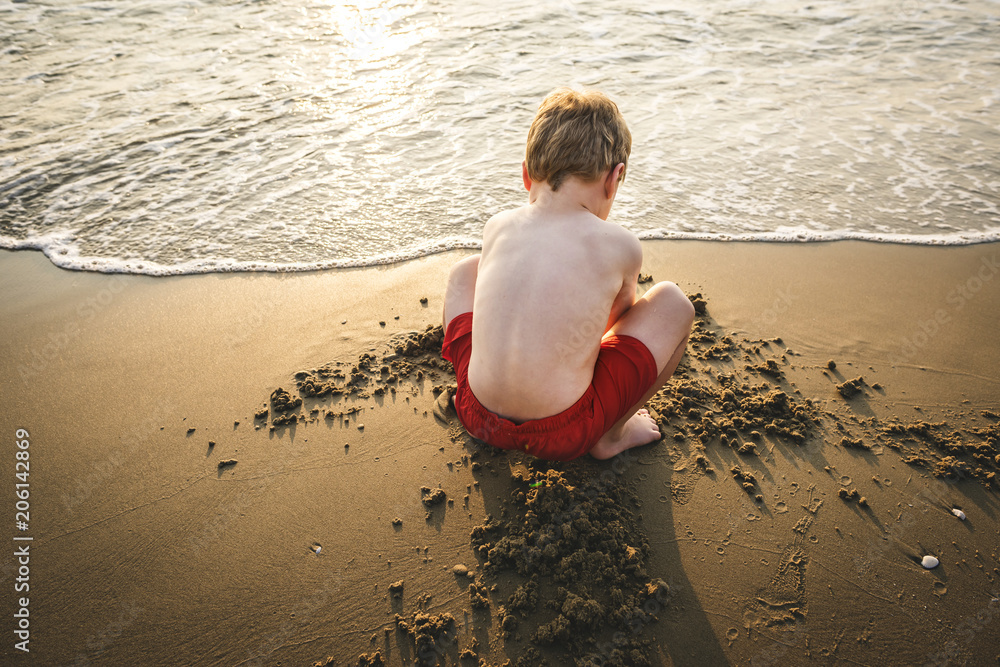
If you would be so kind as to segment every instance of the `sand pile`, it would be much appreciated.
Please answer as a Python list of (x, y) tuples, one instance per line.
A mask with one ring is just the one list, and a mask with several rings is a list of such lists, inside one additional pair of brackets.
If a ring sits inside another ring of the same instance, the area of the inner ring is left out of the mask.
[[(472, 529), (471, 541), (482, 562), (483, 577), (487, 582), (504, 581), (492, 589), (501, 636), (549, 648), (545, 655), (558, 656), (557, 664), (648, 665), (648, 654), (642, 631), (669, 603), (670, 589), (662, 580), (650, 578), (644, 567), (649, 547), (634, 515), (635, 497), (616, 473), (605, 475), (587, 463), (565, 465), (562, 471), (534, 458), (527, 472), (514, 471), (509, 499), (503, 505), (500, 518), (488, 517), (485, 523)], [(538, 664), (541, 654), (530, 647), (514, 664), (518, 665)]]
[[(396, 393), (401, 389), (413, 395), (417, 394), (416, 384), (427, 381), (437, 382), (444, 378), (453, 383), (454, 373), (451, 364), (440, 357), (443, 334), (442, 327), (428, 327), (423, 331), (393, 336), (379, 353), (364, 353), (355, 362), (332, 361), (314, 369), (300, 371), (294, 374), (294, 384), (299, 396), (293, 397), (289, 391), (281, 387), (274, 390), (265, 404), (254, 411), (257, 428), (268, 426), (273, 430), (303, 421), (316, 422), (321, 418), (349, 422), (350, 418), (362, 412), (364, 407), (346, 405), (347, 399), (361, 400)], [(341, 397), (346, 401), (339, 410), (327, 409), (326, 401)], [(435, 395), (441, 394), (447, 387), (436, 383), (433, 388)]]

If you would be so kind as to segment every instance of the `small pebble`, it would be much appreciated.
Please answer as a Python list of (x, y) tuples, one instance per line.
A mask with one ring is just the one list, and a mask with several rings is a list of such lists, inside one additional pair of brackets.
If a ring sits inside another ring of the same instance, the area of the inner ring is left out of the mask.
[(939, 560), (935, 557), (931, 555), (925, 555), (921, 562), (922, 566), (926, 569), (933, 569), (939, 565)]
[(965, 513), (959, 509), (955, 508), (954, 508), (950, 511), (958, 518), (963, 521), (967, 518), (966, 517)]
[(467, 566), (463, 564), (456, 564), (452, 569), (453, 573), (458, 576), (463, 576), (467, 575), (469, 571)]

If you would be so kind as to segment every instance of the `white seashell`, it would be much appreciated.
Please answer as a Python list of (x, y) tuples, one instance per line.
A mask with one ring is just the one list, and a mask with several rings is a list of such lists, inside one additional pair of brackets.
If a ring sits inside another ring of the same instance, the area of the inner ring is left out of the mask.
[(922, 566), (926, 569), (933, 569), (939, 565), (939, 560), (935, 557), (931, 555), (925, 555), (921, 562)]
[(951, 511), (955, 516), (964, 521), (966, 518), (966, 514), (965, 516), (964, 512), (959, 509), (955, 508), (954, 507)]

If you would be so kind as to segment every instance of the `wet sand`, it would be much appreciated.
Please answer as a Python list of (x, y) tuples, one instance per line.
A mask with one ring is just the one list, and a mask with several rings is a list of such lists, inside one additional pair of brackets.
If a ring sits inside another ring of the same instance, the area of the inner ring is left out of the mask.
[[(429, 664), (574, 664), (772, 664), (991, 664), (999, 659), (1000, 599), (998, 415), (1000, 411), (1000, 249), (995, 245), (943, 248), (844, 243), (798, 245), (648, 242), (643, 271), (702, 297), (693, 344), (675, 380), (651, 402), (665, 437), (611, 461), (549, 465), (515, 453), (495, 452), (470, 440), (443, 407), (452, 377), (434, 352), (447, 267), (466, 253), (450, 253), (386, 268), (300, 274), (152, 278), (75, 273), (54, 268), (37, 252), (1, 253), (4, 432), (30, 431), (31, 526), (18, 536), (31, 536), (30, 656), (4, 645), (3, 657), (39, 664), (357, 665), (362, 654), (394, 666), (422, 659)], [(0, 575), (8, 592), (19, 573), (9, 556)], [(12, 499), (15, 472), (11, 455), (0, 493)], [(11, 619), (18, 603), (13, 591), (3, 601)], [(930, 571), (918, 562), (929, 553), (941, 561)]]

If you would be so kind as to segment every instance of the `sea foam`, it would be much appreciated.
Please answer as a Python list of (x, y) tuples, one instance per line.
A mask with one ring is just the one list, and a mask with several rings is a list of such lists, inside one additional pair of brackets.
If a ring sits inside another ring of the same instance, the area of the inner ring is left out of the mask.
[[(54, 234), (18, 241), (0, 237), (0, 248), (12, 250), (39, 250), (58, 267), (71, 270), (161, 276), (231, 272), (299, 272), (388, 265), (459, 249), (481, 249), (481, 239), (447, 239), (405, 251), (386, 253), (366, 259), (336, 259), (308, 262), (285, 262), (239, 261), (227, 258), (203, 258), (167, 265), (145, 260), (81, 256), (66, 234)], [(640, 239), (653, 242), (659, 240), (724, 242), (807, 243), (843, 241), (847, 240), (914, 245), (961, 246), (1000, 241), (1000, 229), (986, 233), (910, 236), (899, 234), (880, 234), (851, 231), (817, 232), (803, 229), (798, 231), (730, 235), (656, 230), (639, 234)]]

